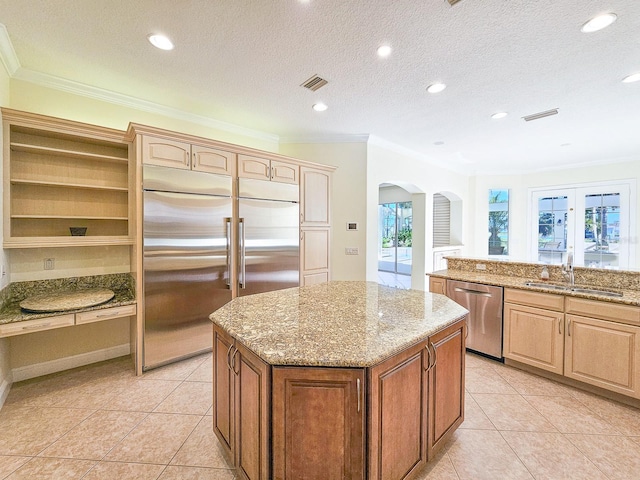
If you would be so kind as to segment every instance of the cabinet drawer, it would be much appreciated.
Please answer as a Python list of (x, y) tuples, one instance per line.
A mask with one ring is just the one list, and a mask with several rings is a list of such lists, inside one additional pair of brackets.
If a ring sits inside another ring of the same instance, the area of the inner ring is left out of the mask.
[(68, 314), (52, 317), (48, 317), (31, 320), (0, 325), (0, 337), (5, 337), (30, 333), (74, 325), (74, 314)]
[(569, 313), (594, 318), (632, 324), (636, 325), (640, 325), (640, 308), (636, 307), (608, 302), (589, 300), (571, 297), (566, 297), (566, 313)]
[(75, 321), (76, 325), (101, 321), (122, 317), (130, 316), (136, 314), (136, 305), (127, 305), (123, 306), (78, 313), (75, 316)]
[(564, 310), (564, 296), (516, 289), (508, 289), (504, 288), (504, 302), (535, 307), (561, 312)]

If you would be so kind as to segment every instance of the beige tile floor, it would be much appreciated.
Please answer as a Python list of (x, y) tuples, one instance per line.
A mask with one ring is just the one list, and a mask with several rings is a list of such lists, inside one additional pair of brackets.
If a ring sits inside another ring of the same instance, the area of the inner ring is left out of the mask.
[[(203, 355), (135, 377), (129, 358), (123, 358), (15, 384), (0, 414), (0, 479), (76, 479), (161, 480), (234, 479), (233, 472), (224, 459), (211, 427), (211, 355)], [(640, 411), (473, 355), (467, 354), (466, 420), (451, 441), (421, 475), (419, 480), (446, 479), (640, 479)]]

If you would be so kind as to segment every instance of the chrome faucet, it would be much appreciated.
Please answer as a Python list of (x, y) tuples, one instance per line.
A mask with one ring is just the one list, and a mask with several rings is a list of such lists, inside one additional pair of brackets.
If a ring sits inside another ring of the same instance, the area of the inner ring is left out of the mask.
[(573, 253), (568, 251), (566, 263), (562, 265), (562, 273), (564, 277), (568, 280), (569, 284), (573, 287), (575, 283), (574, 269), (573, 262)]

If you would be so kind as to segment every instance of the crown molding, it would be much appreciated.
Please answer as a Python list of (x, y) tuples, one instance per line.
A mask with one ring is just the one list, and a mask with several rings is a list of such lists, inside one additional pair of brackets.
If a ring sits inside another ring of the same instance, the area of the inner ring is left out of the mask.
[(320, 134), (314, 135), (297, 135), (280, 137), (280, 144), (317, 144), (340, 143), (368, 143), (370, 136), (369, 134), (355, 134), (351, 135), (345, 134), (328, 134), (326, 135)]
[(5, 25), (0, 23), (0, 59), (5, 69), (10, 77), (13, 77), (15, 74), (21, 67), (19, 60), (16, 54), (6, 28)]
[(134, 109), (162, 115), (236, 134), (265, 141), (278, 143), (280, 138), (276, 135), (217, 120), (213, 118), (188, 112), (175, 108), (123, 94), (58, 77), (24, 68), (20, 68), (12, 78), (48, 88)]

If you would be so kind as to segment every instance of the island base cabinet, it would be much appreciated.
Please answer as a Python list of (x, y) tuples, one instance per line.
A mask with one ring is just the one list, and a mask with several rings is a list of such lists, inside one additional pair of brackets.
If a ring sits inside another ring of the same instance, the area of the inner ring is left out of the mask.
[(429, 366), (429, 390), (427, 460), (432, 460), (436, 453), (449, 439), (453, 433), (464, 421), (465, 375), (465, 350), (466, 321), (462, 320), (450, 326), (430, 337), (428, 346), (432, 353)]
[(566, 319), (565, 356), (565, 376), (593, 385), (640, 399), (640, 327), (596, 319), (567, 314)]
[(213, 428), (229, 460), (235, 467), (239, 478), (246, 480), (266, 480), (270, 478), (269, 430), (270, 426), (270, 377), (271, 367), (264, 362), (252, 352), (239, 343), (235, 341), (218, 327), (214, 327), (213, 354), (214, 361), (213, 394)]
[(364, 369), (281, 367), (272, 367), (272, 392), (273, 478), (277, 480), (323, 480), (364, 479), (365, 448), (364, 443), (365, 420), (364, 387)]
[(421, 469), (427, 463), (427, 411), (428, 377), (427, 343), (423, 342), (371, 368), (369, 381), (370, 389), (368, 448), (368, 479), (373, 480), (401, 480)]

